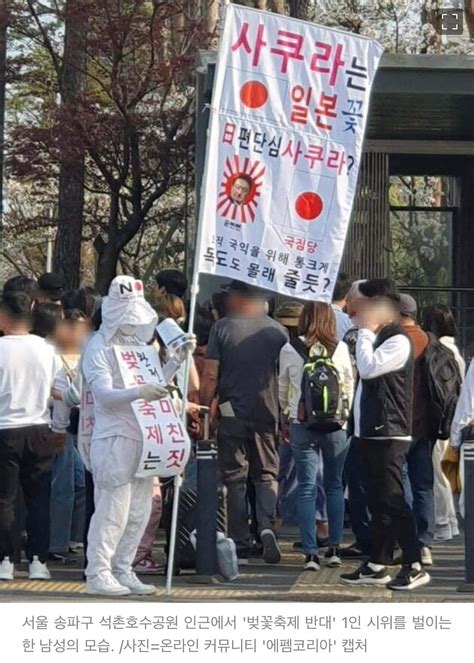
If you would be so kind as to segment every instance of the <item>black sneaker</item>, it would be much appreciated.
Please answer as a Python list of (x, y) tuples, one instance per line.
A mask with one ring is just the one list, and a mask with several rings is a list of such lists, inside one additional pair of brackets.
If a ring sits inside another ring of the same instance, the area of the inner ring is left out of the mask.
[(404, 565), (394, 579), (387, 584), (388, 589), (396, 591), (409, 591), (425, 585), (429, 583), (431, 579), (429, 574), (422, 568), (418, 569), (414, 568), (410, 565)]
[(261, 532), (260, 536), (263, 546), (263, 558), (266, 563), (271, 564), (276, 564), (280, 562), (281, 558), (281, 553), (276, 537), (275, 533), (270, 529), (266, 529)]
[(343, 559), (361, 559), (369, 557), (362, 549), (358, 547), (355, 543), (348, 546), (349, 547), (340, 548), (340, 557)]
[(313, 554), (309, 554), (305, 556), (304, 569), (306, 571), (315, 571), (315, 572), (319, 571), (321, 567), (319, 557)]
[(337, 547), (329, 547), (325, 554), (324, 558), (327, 563), (329, 567), (334, 568), (338, 567), (342, 565), (342, 561), (340, 551)]
[(391, 579), (386, 567), (384, 567), (379, 571), (375, 571), (367, 565), (369, 563), (365, 563), (352, 573), (344, 574), (340, 576), (341, 581), (348, 584), (386, 585)]

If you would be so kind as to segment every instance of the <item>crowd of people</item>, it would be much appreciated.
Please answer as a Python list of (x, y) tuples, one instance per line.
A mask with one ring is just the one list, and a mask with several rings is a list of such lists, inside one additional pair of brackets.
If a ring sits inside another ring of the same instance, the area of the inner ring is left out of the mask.
[[(340, 574), (341, 583), (383, 585), (393, 590), (412, 590), (429, 582), (433, 542), (459, 536), (457, 509), (463, 509), (464, 495), (458, 500), (455, 492), (462, 489), (462, 443), (474, 417), (474, 367), (467, 369), (455, 342), (456, 327), (452, 312), (442, 304), (428, 306), (421, 315), (412, 296), (399, 293), (390, 279), (351, 280), (341, 273), (334, 290), (333, 303), (285, 301), (276, 308), (268, 296), (249, 285), (234, 281), (213, 295), (210, 301), (198, 307), (194, 334), (187, 334), (180, 352), (173, 356), (162, 342), (156, 328), (159, 321), (170, 318), (186, 329), (186, 277), (174, 269), (158, 273), (151, 303), (146, 300), (141, 282), (126, 276), (116, 277), (104, 299), (91, 287), (68, 292), (57, 274), (47, 273), (37, 281), (20, 275), (4, 283), (0, 312), (0, 580), (11, 581), (24, 550), (31, 580), (50, 580), (49, 562), (74, 563), (84, 551), (86, 592), (99, 595), (153, 594), (155, 587), (137, 576), (163, 572), (152, 553), (164, 510), (160, 477), (138, 478), (135, 474), (143, 440), (131, 403), (158, 401), (175, 392), (178, 410), (185, 401), (189, 433), (194, 440), (202, 434), (201, 408), (210, 408), (212, 432), (217, 437), (219, 474), (226, 491), (228, 535), (235, 543), (239, 566), (258, 556), (270, 565), (281, 562), (282, 525), (298, 525), (301, 538), (293, 547), (303, 555), (303, 570), (315, 572), (359, 559), (359, 567)], [(152, 382), (129, 388), (124, 384), (113, 348), (154, 345), (167, 383)], [(87, 386), (93, 397), (93, 431), (89, 447), (82, 446), (77, 434), (85, 417), (83, 397)], [(346, 525), (353, 531), (353, 543), (342, 545)]]

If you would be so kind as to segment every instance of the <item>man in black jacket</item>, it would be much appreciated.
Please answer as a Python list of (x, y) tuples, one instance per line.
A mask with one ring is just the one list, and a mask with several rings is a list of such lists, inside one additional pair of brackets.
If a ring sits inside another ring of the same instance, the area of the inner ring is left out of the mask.
[[(414, 515), (406, 502), (402, 482), (402, 472), (412, 435), (413, 367), (413, 353), (410, 341), (399, 323), (400, 296), (389, 279), (372, 279), (360, 285), (360, 291), (368, 299), (358, 314), (359, 331), (356, 349), (357, 368), (360, 378), (354, 403), (354, 436), (367, 470), (369, 509), (372, 517), (371, 546), (369, 560), (353, 573), (341, 575), (342, 581), (351, 584), (380, 584), (394, 590), (410, 590), (429, 582), (430, 578), (421, 565), (421, 556)], [(401, 570), (393, 581), (385, 568), (392, 563), (394, 546), (397, 541), (403, 553)]]

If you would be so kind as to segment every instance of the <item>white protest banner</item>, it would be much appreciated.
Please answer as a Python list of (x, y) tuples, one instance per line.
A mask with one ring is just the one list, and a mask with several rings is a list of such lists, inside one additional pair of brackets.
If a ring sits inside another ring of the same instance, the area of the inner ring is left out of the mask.
[(358, 36), (285, 17), (229, 4), (226, 9), (216, 68), (200, 219), (199, 272), (232, 278), (298, 298), (330, 301), (342, 254), (355, 192), (372, 83), (383, 49), (378, 43)]
[[(131, 404), (141, 430), (143, 439), (143, 449), (136, 476), (140, 478), (153, 476), (172, 477), (181, 473), (187, 463), (190, 453), (190, 439), (171, 398), (167, 397), (153, 402), (138, 400)], [(166, 385), (158, 355), (154, 346), (115, 346), (114, 350), (125, 389), (153, 382)]]

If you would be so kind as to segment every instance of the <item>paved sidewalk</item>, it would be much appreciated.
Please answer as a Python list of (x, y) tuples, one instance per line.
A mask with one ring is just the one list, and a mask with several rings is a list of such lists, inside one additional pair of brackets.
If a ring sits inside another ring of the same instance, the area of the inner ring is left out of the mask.
[[(455, 591), (464, 579), (464, 550), (462, 536), (448, 543), (437, 543), (433, 548), (435, 565), (431, 571), (432, 583), (414, 592), (391, 592), (383, 588), (361, 587), (350, 587), (339, 583), (340, 570), (323, 567), (319, 573), (301, 571), (303, 556), (292, 551), (292, 544), (296, 535), (288, 534), (282, 544), (283, 554), (282, 562), (276, 566), (270, 566), (257, 559), (247, 567), (242, 567), (240, 577), (232, 583), (196, 584), (196, 577), (183, 575), (175, 579), (172, 597), (167, 597), (165, 591), (165, 578), (161, 576), (147, 576), (142, 579), (157, 586), (155, 596), (143, 598), (136, 597), (119, 599), (125, 601), (155, 602), (172, 601), (182, 602), (193, 601), (237, 601), (354, 602), (448, 602), (455, 601), (474, 602), (474, 594), (463, 594)], [(76, 566), (51, 565), (54, 580), (49, 582), (28, 581), (25, 564), (18, 571), (18, 580), (0, 583), (0, 602), (59, 601), (71, 602), (106, 601), (115, 599), (94, 598), (84, 594), (84, 584), (81, 580), (82, 574), (79, 562)], [(344, 565), (344, 570), (356, 568), (356, 563)], [(393, 568), (394, 575), (398, 568)]]

